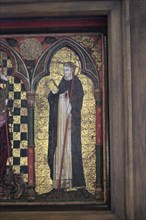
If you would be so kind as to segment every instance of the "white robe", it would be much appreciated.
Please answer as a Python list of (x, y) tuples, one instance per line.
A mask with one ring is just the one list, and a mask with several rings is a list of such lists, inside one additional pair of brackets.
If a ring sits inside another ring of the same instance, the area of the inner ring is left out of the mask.
[[(58, 108), (58, 115), (57, 134), (57, 146), (55, 151), (53, 165), (54, 169), (53, 174), (53, 188), (58, 189), (60, 173), (62, 173), (61, 176), (60, 188), (71, 188), (72, 186), (72, 162), (71, 143), (71, 115), (70, 111), (71, 109), (71, 105), (69, 101), (69, 96), (68, 92), (66, 92), (64, 93), (59, 95)], [(63, 149), (64, 142), (65, 140), (65, 148), (63, 161), (62, 172), (61, 169), (61, 164)], [(69, 117), (68, 125), (67, 129), (66, 140), (63, 139), (65, 139), (65, 131), (66, 127), (67, 117)]]

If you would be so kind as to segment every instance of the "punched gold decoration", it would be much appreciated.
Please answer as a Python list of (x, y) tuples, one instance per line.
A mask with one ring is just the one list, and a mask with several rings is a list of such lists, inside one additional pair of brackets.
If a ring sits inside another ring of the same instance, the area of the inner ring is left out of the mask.
[[(83, 86), (84, 94), (83, 104), (82, 111), (81, 135), (82, 141), (82, 150), (84, 171), (87, 188), (89, 192), (94, 193), (95, 191), (95, 181), (96, 177), (95, 168), (96, 167), (95, 162), (96, 158), (95, 157), (95, 101), (93, 91), (93, 85), (92, 81), (81, 73), (81, 65), (78, 57), (71, 49), (64, 47), (57, 52), (52, 59), (50, 66), (50, 76), (45, 77), (40, 81), (38, 85), (36, 94), (35, 115), (35, 155), (36, 155), (35, 159), (36, 163), (35, 162), (36, 180), (36, 191), (40, 194), (48, 192), (52, 189), (52, 181), (50, 178), (50, 172), (47, 159), (48, 153), (48, 135), (49, 113), (49, 107), (47, 99), (48, 94), (50, 90), (57, 91), (56, 85), (59, 85), (60, 80), (63, 76), (63, 67), (62, 63), (69, 61), (73, 62), (76, 66), (76, 71), (75, 73), (79, 78)], [(52, 79), (56, 82), (54, 84), (51, 79)]]
[[(64, 74), (63, 63), (66, 62), (72, 62), (75, 66), (75, 75), (77, 75), (80, 80), (83, 87), (84, 94), (82, 110), (81, 111), (81, 134), (82, 152), (84, 173), (86, 184), (86, 188), (92, 195), (96, 195), (97, 179), (98, 175), (97, 166), (96, 138), (97, 134), (96, 125), (95, 99), (96, 101), (95, 91), (99, 85), (104, 95), (104, 83), (103, 64), (104, 60), (103, 51), (103, 35), (94, 34), (71, 34), (47, 36), (47, 41), (46, 39), (46, 35), (36, 36), (27, 39), (27, 37), (16, 37), (18, 43), (16, 51), (20, 56), (26, 68), (28, 74), (26, 74), (25, 89), (22, 80), (12, 76), (16, 75), (23, 79), (25, 68), (23, 69), (20, 63), (16, 63), (20, 68), (20, 75), (17, 71), (17, 68), (12, 66), (12, 62), (5, 52), (0, 51), (0, 53), (7, 64), (2, 68), (0, 64), (0, 69), (6, 77), (7, 76), (10, 83), (11, 84), (8, 97), (13, 105), (9, 110), (9, 118), (11, 119), (9, 123), (9, 130), (11, 134), (11, 163), (16, 173), (22, 173), (22, 168), (26, 168), (23, 174), (24, 179), (28, 186), (31, 182), (30, 179), (35, 176), (33, 184), (34, 189), (39, 194), (50, 192), (52, 190), (53, 184), (50, 175), (50, 169), (48, 163), (49, 129), (49, 121), (50, 111), (48, 101), (48, 95), (50, 91), (57, 92), (58, 90), (58, 86)], [(27, 152), (28, 146), (28, 142), (32, 144), (34, 151), (35, 158), (31, 155), (32, 163), (28, 170), (28, 156)], [(34, 125), (33, 123), (33, 114), (29, 114), (29, 118), (32, 123), (29, 123), (30, 132), (28, 135), (28, 125), (25, 121), (25, 117), (28, 117), (29, 110), (34, 110)], [(33, 159), (35, 164), (35, 171), (32, 169)], [(8, 67), (12, 74), (7, 75), (8, 71)], [(104, 159), (105, 157), (105, 146), (103, 146), (104, 152)], [(56, 46), (58, 42), (60, 43), (58, 49)], [(54, 48), (56, 52), (50, 53)], [(22, 100), (28, 104), (25, 106)], [(105, 169), (105, 161), (102, 169)], [(106, 183), (106, 177), (103, 181)], [(49, 39), (53, 39), (52, 43)], [(41, 79), (42, 75), (46, 77), (42, 78)], [(66, 45), (63, 47), (60, 45)], [(96, 75), (98, 70), (98, 76)], [(14, 147), (14, 141), (16, 144)]]
[(90, 49), (91, 54), (97, 66), (97, 68), (100, 72), (101, 69), (103, 60), (102, 59), (102, 53), (101, 49), (102, 39), (101, 35), (92, 35), (88, 36), (82, 35), (76, 35), (78, 36), (73, 36), (73, 39), (79, 43), (84, 47), (88, 49)]
[(39, 82), (36, 93), (35, 106), (35, 163), (36, 183), (36, 191), (41, 194), (50, 191), (52, 188), (52, 182), (50, 178), (50, 172), (49, 167), (47, 162), (48, 150), (48, 136), (49, 112), (49, 108), (47, 98), (47, 96), (49, 92), (49, 77), (45, 77)]

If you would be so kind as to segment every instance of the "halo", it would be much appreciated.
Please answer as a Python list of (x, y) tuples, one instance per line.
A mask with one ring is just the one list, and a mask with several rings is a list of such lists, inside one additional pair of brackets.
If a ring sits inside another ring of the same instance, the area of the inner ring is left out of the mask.
[[(51, 70), (50, 72), (51, 74), (52, 70), (56, 71), (56, 73), (58, 73), (63, 76), (64, 75), (63, 72), (63, 66), (64, 64), (69, 62), (73, 63), (74, 67), (75, 67), (75, 71), (74, 73), (75, 75), (79, 75), (81, 71), (80, 59), (79, 58), (77, 54), (71, 49), (67, 47), (64, 47), (62, 48), (56, 52), (52, 58), (50, 65)], [(59, 68), (59, 72), (58, 70)]]

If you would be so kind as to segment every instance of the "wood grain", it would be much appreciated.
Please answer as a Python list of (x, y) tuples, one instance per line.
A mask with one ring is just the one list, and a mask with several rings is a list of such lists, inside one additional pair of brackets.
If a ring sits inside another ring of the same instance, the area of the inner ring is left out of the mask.
[(43, 17), (48, 16), (46, 17), (53, 16), (70, 16), (75, 15), (73, 16), (90, 15), (99, 15), (106, 14), (113, 8), (117, 1), (104, 1), (104, 5), (102, 1), (84, 1), (86, 2), (80, 1), (72, 1), (58, 2), (54, 1), (41, 3), (40, 1), (36, 3), (31, 2), (29, 3), (18, 3), (13, 5), (12, 3), (10, 4), (1, 4), (0, 13), (0, 17), (3, 18), (9, 17), (13, 18), (20, 17)]
[(41, 220), (39, 219), (46, 220), (67, 220), (98, 220), (114, 220), (118, 219), (110, 212), (107, 212), (106, 214), (103, 212), (73, 212), (67, 211), (69, 212), (10, 212), (12, 213), (6, 212), (0, 213), (0, 219), (3, 220), (14, 220), (18, 219), (25, 220)]
[(124, 97), (123, 88), (123, 83), (122, 60), (122, 50), (121, 37), (122, 33), (121, 26), (121, 17), (119, 12), (120, 10), (120, 5), (116, 5), (113, 9), (109, 17), (109, 34), (108, 32), (109, 40), (109, 49), (108, 47), (109, 54), (108, 58), (109, 72), (108, 70), (109, 78), (109, 112), (110, 146), (110, 155), (111, 177), (111, 207), (114, 212), (122, 218), (120, 219), (125, 219), (124, 200), (124, 142), (124, 116), (123, 112), (124, 108), (122, 108), (123, 104), (123, 95)]
[(132, 105), (133, 111), (133, 116), (132, 114), (133, 122), (133, 146), (134, 168), (134, 192), (133, 192), (135, 196), (134, 200), (135, 206), (135, 219), (146, 220), (146, 174), (145, 170), (146, 166), (146, 0), (133, 0), (130, 5), (131, 23), (131, 41), (132, 63), (132, 87), (133, 107)]
[(130, 9), (129, 11), (130, 4), (129, 0), (125, 0), (123, 3), (122, 8), (122, 12), (123, 18), (122, 27), (123, 33), (122, 37), (123, 49), (123, 68), (124, 98), (124, 124), (125, 122), (124, 129), (124, 144), (125, 164), (125, 212), (126, 218), (129, 219), (133, 220), (134, 218), (134, 192), (133, 194), (134, 188), (134, 171), (133, 166), (134, 168), (133, 149), (133, 132), (132, 125), (133, 127), (132, 114), (132, 82), (131, 61), (131, 42), (130, 21)]

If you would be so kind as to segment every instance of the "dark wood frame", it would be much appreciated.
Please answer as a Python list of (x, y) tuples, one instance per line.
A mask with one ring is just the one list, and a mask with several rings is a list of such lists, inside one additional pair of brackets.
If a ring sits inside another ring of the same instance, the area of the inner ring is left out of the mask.
[[(136, 72), (138, 69), (138, 63), (134, 64), (136, 70), (131, 67), (131, 57), (135, 61), (131, 54), (131, 43), (130, 22), (129, 24), (130, 15), (129, 0), (117, 1), (113, 0), (109, 1), (59, 1), (38, 3), (35, 0), (31, 0), (29, 4), (17, 2), (17, 6), (10, 4), (3, 4), (1, 8), (1, 15), (3, 18), (14, 17), (28, 17), (33, 14), (34, 17), (39, 16), (54, 16), (83, 15), (87, 16), (94, 15), (108, 15), (108, 59), (109, 67), (108, 65), (109, 81), (109, 126), (110, 132), (109, 139), (110, 137), (111, 179), (111, 212), (107, 211), (90, 213), (96, 215), (98, 219), (106, 220), (111, 219), (111, 220), (118, 219), (128, 219), (132, 220), (135, 219), (135, 211), (134, 206), (140, 204), (140, 200), (135, 204), (134, 187), (134, 181), (136, 181), (134, 178), (134, 166), (135, 152), (133, 146), (136, 147), (136, 141), (134, 138), (134, 134), (138, 132), (132, 127), (138, 125), (140, 129), (140, 121), (133, 119), (133, 106), (134, 108), (134, 113), (138, 115), (138, 109), (142, 112), (140, 107), (136, 110), (133, 101), (134, 94), (138, 95), (143, 94), (144, 96), (144, 84), (140, 81), (144, 79), (136, 77)], [(133, 77), (141, 84), (141, 93), (138, 92), (138, 86), (136, 83), (135, 92), (133, 91), (132, 82)], [(139, 36), (136, 31), (132, 31), (135, 35), (132, 39), (132, 49), (137, 51), (138, 48), (134, 44)], [(66, 213), (60, 212), (57, 214), (52, 212), (49, 216), (59, 217), (61, 219), (66, 219), (65, 217)], [(79, 212), (79, 215), (86, 216), (86, 213)], [(140, 152), (136, 151), (139, 157), (143, 155)], [(139, 19), (137, 16), (137, 24), (141, 24)], [(137, 104), (143, 103), (142, 101), (138, 101)], [(141, 183), (142, 189), (144, 189), (144, 185)], [(142, 66), (143, 74), (144, 77), (144, 68)], [(144, 128), (142, 127), (143, 134), (144, 136)], [(144, 64), (144, 59), (140, 62)], [(140, 31), (141, 26), (137, 27)], [(144, 207), (145, 201), (141, 207)], [(139, 169), (143, 165), (139, 165)], [(145, 210), (142, 215), (144, 217)], [(144, 51), (144, 50), (141, 46), (141, 50)], [(13, 2), (9, 0), (8, 3)], [(141, 0), (142, 4), (144, 5), (143, 1)], [(132, 70), (134, 75), (132, 76)], [(136, 192), (138, 196), (138, 191), (136, 191)], [(137, 211), (139, 210), (137, 206)]]

